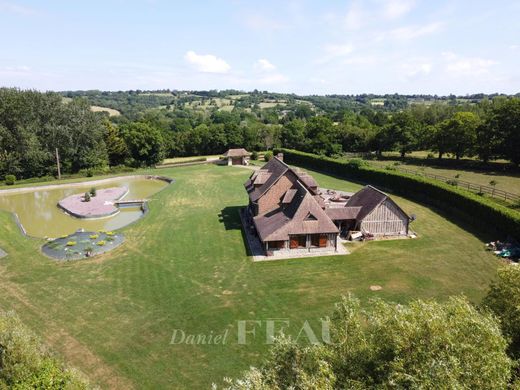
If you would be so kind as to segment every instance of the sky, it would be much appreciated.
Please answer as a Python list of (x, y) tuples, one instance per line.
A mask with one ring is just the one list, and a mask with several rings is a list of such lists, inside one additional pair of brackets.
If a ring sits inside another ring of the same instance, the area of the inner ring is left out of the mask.
[(349, 94), (372, 93), (431, 94), (520, 93), (520, 1), (406, 0), (278, 0), (205, 0), (190, 1), (144, 0), (34, 1), (0, 0), (0, 86), (50, 90), (98, 89), (102, 90), (157, 89), (200, 90), (218, 89), (261, 90), (302, 94)]

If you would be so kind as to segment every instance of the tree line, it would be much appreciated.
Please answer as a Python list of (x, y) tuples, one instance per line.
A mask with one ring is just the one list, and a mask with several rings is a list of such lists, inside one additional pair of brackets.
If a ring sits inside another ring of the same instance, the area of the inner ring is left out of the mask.
[[(309, 97), (316, 105), (295, 100), (287, 101), (285, 105), (262, 109), (254, 102), (252, 107), (243, 106), (237, 101), (231, 111), (212, 109), (208, 111), (193, 109), (181, 103), (152, 109), (147, 104), (136, 103), (139, 111), (131, 111), (131, 115), (109, 118), (107, 114), (91, 112), (89, 96), (77, 97), (65, 102), (59, 94), (1, 88), (0, 93), (0, 180), (9, 175), (24, 178), (56, 175), (56, 148), (59, 152), (63, 173), (73, 173), (123, 165), (135, 167), (155, 165), (166, 157), (219, 154), (232, 147), (244, 147), (252, 151), (268, 150), (279, 146), (329, 156), (340, 156), (346, 152), (370, 152), (399, 151), (402, 156), (416, 150), (432, 150), (440, 159), (450, 153), (458, 159), (467, 156), (475, 156), (485, 162), (497, 158), (507, 159), (518, 166), (520, 162), (520, 98), (499, 96), (491, 100), (485, 98), (475, 104), (454, 105), (439, 103), (429, 105), (413, 105), (401, 110), (393, 111), (374, 109), (366, 105), (353, 109), (339, 105), (330, 109), (340, 97)], [(249, 102), (263, 95), (259, 92), (244, 97)], [(125, 92), (106, 95), (124, 101)], [(319, 108), (319, 101), (327, 101), (326, 109)], [(149, 97), (154, 102), (167, 97)], [(142, 99), (139, 94), (134, 94), (136, 101)]]

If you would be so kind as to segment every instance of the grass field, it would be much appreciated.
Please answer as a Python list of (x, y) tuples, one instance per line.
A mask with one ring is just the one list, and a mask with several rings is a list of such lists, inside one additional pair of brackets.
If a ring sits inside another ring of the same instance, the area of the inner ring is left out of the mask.
[[(473, 301), (479, 302), (493, 276), (499, 261), (483, 249), (483, 240), (493, 238), (477, 231), (470, 232), (428, 208), (398, 197), (394, 198), (406, 211), (418, 215), (412, 227), (419, 235), (419, 239), (375, 242), (354, 246), (352, 255), (253, 263), (247, 258), (237, 212), (248, 201), (242, 184), (250, 173), (247, 169), (203, 165), (148, 171), (174, 177), (176, 182), (155, 196), (150, 203), (150, 214), (125, 230), (126, 243), (107, 255), (89, 260), (69, 263), (57, 263), (42, 256), (38, 250), (43, 241), (23, 238), (9, 213), (0, 212), (0, 247), (10, 254), (0, 261), (0, 309), (13, 310), (55, 350), (104, 388), (205, 388), (227, 376), (235, 376), (252, 364), (258, 364), (268, 349), (262, 339), (264, 328), (258, 328), (257, 337), (247, 345), (237, 345), (237, 320), (264, 320), (270, 318), (285, 318), (291, 321), (290, 334), (297, 332), (305, 319), (315, 321), (329, 313), (342, 294), (354, 293), (364, 301), (374, 296), (403, 303), (415, 297), (445, 299), (448, 295), (465, 294)], [(221, 333), (228, 329), (229, 335), (226, 345), (169, 345), (174, 328), (191, 333)], [(321, 186), (350, 191), (358, 189), (359, 185), (320, 174), (314, 174)], [(384, 288), (376, 292), (368, 289), (374, 283)]]
[[(395, 167), (399, 169), (401, 167), (406, 169), (439, 175), (458, 180), (465, 181), (485, 186), (490, 186), (490, 181), (494, 180), (496, 184), (495, 188), (499, 189), (520, 195), (520, 174), (516, 173), (506, 173), (498, 171), (484, 171), (473, 169), (466, 169), (446, 167), (437, 167), (425, 165), (426, 161), (424, 165), (407, 163)], [(370, 160), (370, 163), (380, 168), (400, 162), (398, 158), (394, 160), (386, 160), (382, 161), (374, 160)]]
[(121, 114), (119, 111), (111, 108), (105, 107), (95, 106), (91, 106), (91, 110), (94, 112), (107, 112), (111, 117), (114, 116), (120, 116)]

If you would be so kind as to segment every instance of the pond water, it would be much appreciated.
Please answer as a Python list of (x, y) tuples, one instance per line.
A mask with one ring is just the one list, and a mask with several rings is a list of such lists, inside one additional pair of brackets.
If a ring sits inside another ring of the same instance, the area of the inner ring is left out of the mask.
[(109, 231), (121, 228), (139, 219), (143, 214), (141, 207), (122, 207), (119, 213), (113, 216), (99, 219), (79, 219), (68, 215), (56, 206), (58, 201), (68, 196), (89, 191), (93, 186), (97, 189), (121, 186), (126, 186), (129, 190), (128, 194), (122, 199), (127, 200), (148, 199), (169, 184), (163, 180), (147, 179), (143, 177), (132, 178), (116, 179), (100, 184), (91, 184), (87, 182), (80, 187), (68, 187), (64, 185), (60, 188), (45, 190), (34, 190), (29, 192), (5, 194), (0, 194), (0, 209), (16, 213), (27, 234), (31, 236), (45, 238), (55, 238), (70, 234), (80, 229), (87, 231)]

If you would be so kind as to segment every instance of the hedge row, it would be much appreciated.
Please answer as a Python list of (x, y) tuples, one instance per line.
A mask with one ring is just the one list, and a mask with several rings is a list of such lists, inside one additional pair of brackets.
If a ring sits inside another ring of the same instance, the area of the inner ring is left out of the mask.
[(395, 193), (414, 200), (434, 206), (449, 214), (455, 214), (462, 217), (481, 229), (493, 231), (506, 237), (511, 236), (520, 240), (520, 213), (498, 204), (477, 194), (472, 193), (445, 183), (422, 177), (394, 171), (375, 168), (346, 161), (340, 161), (330, 158), (288, 149), (280, 149), (275, 152), (284, 153), (284, 160), (288, 163), (309, 169), (321, 171), (347, 179), (372, 184), (390, 190)]

